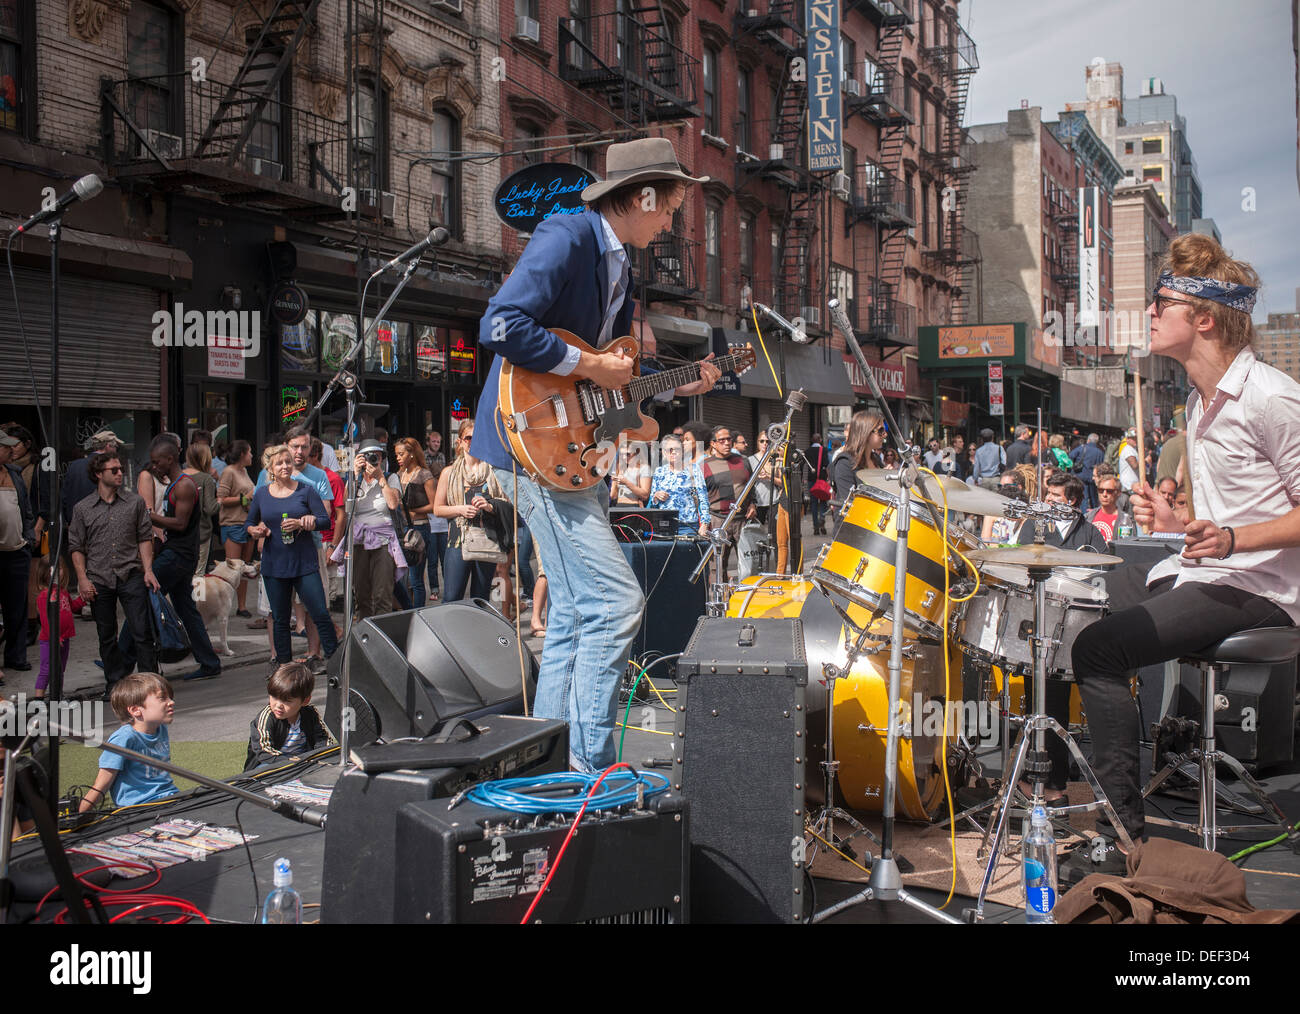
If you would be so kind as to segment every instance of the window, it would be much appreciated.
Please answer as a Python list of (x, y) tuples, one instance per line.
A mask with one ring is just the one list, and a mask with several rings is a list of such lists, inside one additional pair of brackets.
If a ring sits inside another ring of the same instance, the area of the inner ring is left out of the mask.
[(906, 76), (904, 79), (903, 110), (906, 115), (911, 116), (912, 112), (914, 84), (914, 79), (910, 76)]
[(537, 21), (538, 19), (538, 4), (537, 0), (516, 0), (514, 5), (516, 17), (527, 17)]
[(705, 248), (707, 277), (706, 300), (715, 303), (721, 303), (721, 265), (719, 221), (721, 212), (718, 206), (710, 202), (705, 207)]
[(377, 87), (372, 79), (364, 78), (359, 80), (354, 91), (352, 112), (353, 146), (352, 154), (357, 184), (364, 189), (382, 190), (386, 182), (386, 120), (383, 90)]
[(946, 212), (943, 205), (941, 187), (937, 182), (935, 186), (936, 228), (936, 248), (943, 248), (944, 242), (944, 219)]
[[(244, 153), (246, 158), (268, 160), (283, 165), (285, 161), (282, 157), (283, 122), (286, 90), (291, 75), (286, 74), (278, 84), (270, 102), (265, 105), (257, 119), (257, 123), (249, 137)], [(251, 91), (262, 92), (283, 52), (279, 46), (265, 46), (259, 53), (259, 60), (250, 70), (246, 79), (246, 87)], [(283, 172), (278, 178), (287, 179)]]
[(855, 280), (855, 274), (851, 269), (832, 264), (829, 282), (832, 295), (837, 298), (845, 309), (851, 323), (856, 326), (858, 322), (855, 294), (856, 289)]
[(856, 60), (856, 50), (855, 41), (842, 33), (840, 39), (840, 50), (841, 82), (853, 79), (854, 67)]
[(908, 172), (905, 177), (906, 193), (906, 211), (909, 218), (915, 220), (914, 176), (912, 172)]
[(1142, 178), (1145, 181), (1163, 181), (1163, 167), (1159, 166), (1144, 166), (1142, 170), (1143, 175)]
[(541, 145), (542, 132), (537, 126), (529, 121), (521, 120), (516, 123), (512, 147), (516, 151), (521, 153), (520, 158), (524, 165), (536, 164), (544, 160), (543, 154), (537, 150)]
[(856, 147), (846, 144), (843, 147), (844, 171), (848, 178), (850, 198), (851, 201), (857, 194), (857, 173), (856, 169), (858, 159)]
[(719, 51), (707, 46), (703, 52), (702, 70), (703, 78), (703, 109), (704, 122), (703, 129), (712, 136), (720, 136), (719, 121), (720, 117), (717, 75)]
[(1163, 138), (1155, 137), (1157, 138), (1144, 138), (1142, 144), (1142, 154), (1146, 155), (1151, 154), (1162, 154), (1164, 150)]
[[(568, 28), (575, 38), (590, 46), (590, 0), (569, 0), (568, 6), (569, 14)], [(569, 45), (567, 59), (570, 64), (579, 69), (586, 69), (588, 65), (588, 53), (575, 41)]]
[(178, 68), (176, 18), (171, 11), (143, 1), (131, 5), (127, 15), (128, 76), (131, 80), (128, 91), (128, 109), (135, 123), (142, 128), (179, 134), (179, 111), (176, 107), (179, 79), (171, 76)]
[(743, 281), (752, 283), (754, 259), (754, 238), (756, 230), (756, 221), (753, 215), (746, 213), (741, 213), (739, 219), (739, 270)]
[(752, 152), (750, 98), (751, 72), (747, 70), (741, 70), (737, 79), (737, 134), (735, 142), (741, 151)]
[(1124, 154), (1134, 154), (1135, 148), (1135, 143), (1131, 141), (1126, 141), (1124, 145)]
[(923, 186), (921, 192), (921, 216), (920, 225), (921, 233), (920, 237), (923, 248), (927, 247), (931, 238), (930, 227), (930, 211), (929, 188)]
[(640, 71), (643, 47), (648, 40), (645, 36), (628, 0), (617, 0), (616, 6), (617, 56), (619, 64), (632, 74)]
[(0, 128), (28, 133), (28, 102), (31, 46), (27, 41), (27, 31), (31, 22), (31, 5), (20, 0), (0, 0)]
[[(454, 236), (459, 235), (459, 164), (449, 159), (431, 164), (432, 181), (429, 226), (443, 225)], [(433, 114), (432, 133), (432, 151), (437, 154), (450, 154), (459, 150), (459, 123), (450, 113), (436, 109)]]

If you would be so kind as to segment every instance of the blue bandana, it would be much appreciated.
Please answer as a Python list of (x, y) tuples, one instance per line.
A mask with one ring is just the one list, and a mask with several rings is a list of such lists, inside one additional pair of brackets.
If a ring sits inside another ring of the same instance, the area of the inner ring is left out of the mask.
[(1166, 288), (1199, 298), (1210, 300), (1250, 314), (1254, 308), (1258, 289), (1254, 287), (1226, 282), (1216, 279), (1204, 277), (1176, 276), (1167, 270), (1160, 273), (1157, 288)]

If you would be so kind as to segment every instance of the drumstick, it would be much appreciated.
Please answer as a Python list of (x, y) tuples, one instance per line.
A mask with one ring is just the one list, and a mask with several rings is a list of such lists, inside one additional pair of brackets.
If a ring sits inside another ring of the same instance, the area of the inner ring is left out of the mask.
[[(1136, 432), (1139, 481), (1139, 485), (1145, 484), (1146, 478), (1144, 428), (1141, 383), (1140, 364), (1138, 360), (1134, 360), (1134, 379)], [(1141, 526), (1137, 524), (1135, 518), (1135, 524), (1141, 531)]]

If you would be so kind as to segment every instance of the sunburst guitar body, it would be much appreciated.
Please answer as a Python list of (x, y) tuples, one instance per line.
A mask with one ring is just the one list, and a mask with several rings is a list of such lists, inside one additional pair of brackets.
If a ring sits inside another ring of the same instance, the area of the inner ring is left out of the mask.
[[(569, 345), (592, 354), (622, 353), (633, 362), (633, 378), (627, 386), (609, 390), (588, 379), (533, 371), (504, 362), (500, 374), (499, 421), (514, 456), (539, 483), (557, 491), (582, 491), (602, 481), (613, 466), (620, 441), (652, 441), (658, 438), (658, 422), (640, 411), (641, 402), (663, 391), (671, 390), (700, 379), (699, 363), (640, 376), (639, 344), (635, 336), (621, 336), (600, 351), (564, 329), (552, 329), (552, 333)], [(751, 346), (712, 360), (720, 370), (741, 373), (754, 365), (755, 354)]]

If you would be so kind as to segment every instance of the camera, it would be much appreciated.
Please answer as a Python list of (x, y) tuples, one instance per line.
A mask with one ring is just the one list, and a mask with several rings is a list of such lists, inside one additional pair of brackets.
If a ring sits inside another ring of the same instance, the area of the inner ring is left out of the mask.
[(365, 452), (363, 456), (364, 460), (370, 464), (376, 466), (380, 465), (382, 460), (382, 456), (380, 452), (376, 451)]

